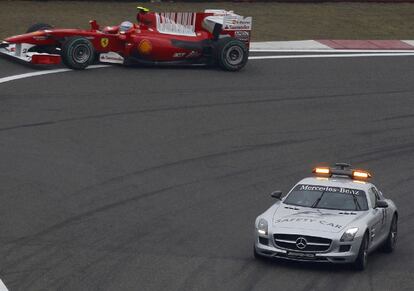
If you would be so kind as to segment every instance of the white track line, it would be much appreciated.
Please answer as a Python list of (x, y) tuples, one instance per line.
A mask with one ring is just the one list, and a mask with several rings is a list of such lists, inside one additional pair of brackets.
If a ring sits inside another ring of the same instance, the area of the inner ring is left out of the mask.
[[(302, 55), (286, 55), (264, 56), (250, 56), (249, 60), (279, 59), (288, 59), (311, 58), (341, 58), (364, 57), (376, 57), (399, 56), (414, 56), (414, 52), (409, 54), (407, 51), (395, 52), (396, 51), (388, 52), (380, 51), (383, 53), (363, 53), (341, 54), (324, 54)], [(50, 70), (34, 72), (16, 75), (0, 78), (0, 84), (21, 79), (28, 78), (50, 74), (62, 73), (64, 72), (73, 71), (70, 69), (56, 69), (54, 70)], [(88, 69), (93, 69), (109, 67), (112, 65), (94, 65), (87, 68)], [(266, 51), (260, 50), (262, 52), (282, 52), (278, 50), (268, 50)], [(292, 52), (295, 50), (281, 50), (287, 52)], [(253, 52), (258, 52), (259, 50), (250, 50)], [(318, 50), (311, 50), (312, 53)], [(305, 52), (301, 50), (297, 52)], [(328, 52), (323, 50), (319, 51)], [(346, 52), (350, 52), (347, 49)], [(339, 50), (335, 50), (336, 52)]]
[(407, 53), (414, 52), (414, 50), (413, 49), (409, 50), (408, 49), (404, 50), (379, 50), (369, 49), (371, 50), (363, 49), (331, 49), (333, 50), (325, 49), (251, 49), (248, 51), (253, 52), (282, 52), (280, 53), (287, 52), (285, 53), (294, 52), (304, 52), (309, 53), (307, 52), (313, 53), (311, 52), (320, 53), (320, 52), (327, 53), (339, 53), (337, 52), (343, 53), (341, 52), (348, 53), (364, 53), (362, 52), (371, 53)]
[(0, 291), (8, 291), (7, 287), (5, 285), (1, 279), (0, 280)]
[[(60, 73), (64, 72), (73, 71), (70, 69), (57, 69), (53, 70), (49, 70), (27, 73), (16, 75), (0, 78), (0, 84), (16, 80), (38, 76), (42, 76), (43, 75)], [(87, 68), (88, 69), (94, 69), (108, 67), (108, 65), (94, 65)]]
[(287, 55), (265, 56), (251, 56), (250, 55), (249, 60), (253, 60), (274, 59), (289, 59), (310, 58), (343, 58), (364, 57), (376, 57), (397, 56), (414, 56), (414, 53), (382, 53), (364, 54), (360, 53), (362, 54), (341, 54), (331, 55), (333, 54), (327, 55), (323, 54), (307, 55)]

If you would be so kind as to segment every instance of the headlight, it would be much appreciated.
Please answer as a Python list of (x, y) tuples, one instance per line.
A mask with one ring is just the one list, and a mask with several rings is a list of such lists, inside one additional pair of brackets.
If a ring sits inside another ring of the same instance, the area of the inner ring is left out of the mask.
[(340, 240), (341, 241), (353, 241), (355, 236), (358, 231), (358, 228), (351, 228), (347, 230), (346, 230), (342, 236)]
[(262, 218), (261, 220), (260, 218), (257, 228), (258, 233), (262, 235), (267, 235), (268, 233), (268, 224), (266, 220)]

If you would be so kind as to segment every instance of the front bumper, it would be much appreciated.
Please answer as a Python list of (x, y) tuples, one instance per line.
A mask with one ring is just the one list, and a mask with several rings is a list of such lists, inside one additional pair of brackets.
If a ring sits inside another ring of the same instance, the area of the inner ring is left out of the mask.
[[(274, 241), (272, 234), (265, 236), (260, 236), (261, 238), (259, 241), (259, 236), (256, 232), (255, 239), (255, 245), (254, 243), (255, 250), (260, 256), (272, 258), (277, 258), (298, 261), (317, 262), (340, 263), (353, 263), (357, 258), (362, 240), (362, 237), (357, 237), (351, 242), (341, 242), (338, 240), (333, 240), (328, 250), (324, 252), (303, 252), (296, 250), (288, 250), (277, 247)], [(350, 246), (349, 250), (341, 250), (341, 246), (346, 246)]]

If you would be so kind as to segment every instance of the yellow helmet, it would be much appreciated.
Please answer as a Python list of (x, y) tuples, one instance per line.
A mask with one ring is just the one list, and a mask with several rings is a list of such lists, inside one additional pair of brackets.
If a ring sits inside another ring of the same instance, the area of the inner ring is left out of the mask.
[(150, 11), (149, 9), (144, 7), (138, 6), (137, 9), (140, 13), (146, 13)]

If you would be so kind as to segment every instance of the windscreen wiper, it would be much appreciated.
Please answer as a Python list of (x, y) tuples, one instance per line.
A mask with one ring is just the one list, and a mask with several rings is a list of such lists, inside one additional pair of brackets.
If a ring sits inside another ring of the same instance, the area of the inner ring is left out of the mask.
[(352, 194), (351, 194), (353, 198), (356, 208), (356, 210), (361, 210), (361, 208), (357, 198), (356, 195)]
[(321, 200), (323, 196), (326, 191), (327, 190), (323, 191), (318, 199), (312, 204), (311, 208), (315, 208)]

